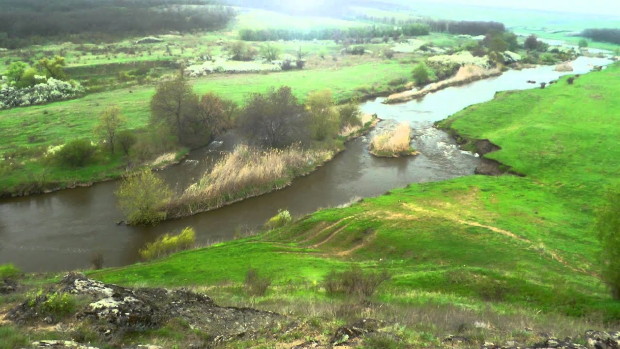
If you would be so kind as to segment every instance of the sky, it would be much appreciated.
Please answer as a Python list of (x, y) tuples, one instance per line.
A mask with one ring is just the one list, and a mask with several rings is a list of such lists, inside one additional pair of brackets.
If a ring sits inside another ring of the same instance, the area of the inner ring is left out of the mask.
[(620, 17), (620, 0), (530, 0), (433, 0), (432, 3), (455, 3), (467, 5), (475, 5), (496, 7), (523, 8), (542, 10), (596, 14), (610, 15)]

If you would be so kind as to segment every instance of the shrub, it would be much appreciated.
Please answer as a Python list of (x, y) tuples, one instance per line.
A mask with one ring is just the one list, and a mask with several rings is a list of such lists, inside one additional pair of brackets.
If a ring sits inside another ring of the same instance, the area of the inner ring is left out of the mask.
[(269, 229), (275, 229), (283, 226), (291, 222), (292, 218), (290, 212), (287, 210), (278, 210), (278, 213), (274, 216), (269, 219), (265, 224), (265, 226)]
[(128, 156), (132, 147), (137, 141), (137, 137), (133, 131), (129, 130), (124, 130), (119, 132), (116, 136), (116, 146), (122, 150), (124, 155)]
[(329, 90), (311, 92), (307, 98), (306, 107), (310, 115), (310, 127), (313, 140), (314, 139), (320, 141), (328, 140), (333, 138), (340, 132), (340, 116), (334, 105), (332, 92)]
[(341, 106), (338, 109), (340, 124), (341, 129), (347, 126), (362, 126), (362, 122), (360, 117), (361, 115), (361, 111), (358, 104), (354, 101)]
[(60, 292), (56, 292), (45, 294), (43, 290), (39, 290), (38, 292), (28, 295), (27, 302), (29, 307), (38, 309), (41, 315), (50, 315), (58, 317), (64, 317), (72, 313), (76, 309), (77, 303), (74, 297), (68, 293)]
[(172, 193), (163, 180), (156, 176), (149, 170), (144, 170), (140, 172), (127, 175), (116, 192), (118, 203), (122, 212), (125, 214), (128, 224), (154, 224), (166, 218), (166, 214), (164, 207), (171, 199)]
[(0, 265), (0, 280), (13, 278), (17, 276), (21, 273), (19, 269), (12, 264), (3, 264), (5, 265)]
[(75, 98), (82, 94), (84, 90), (81, 85), (75, 82), (68, 82), (62, 81), (52, 78), (47, 79), (43, 76), (40, 77), (28, 69), (20, 82), (26, 85), (23, 89), (18, 86), (10, 86), (7, 84), (0, 84), (0, 110), (16, 107), (34, 105)]
[(195, 245), (195, 233), (194, 229), (190, 227), (186, 227), (180, 234), (176, 235), (165, 234), (155, 241), (147, 244), (144, 248), (139, 251), (141, 258), (145, 260), (149, 260), (166, 256), (172, 253), (189, 249)]
[(92, 144), (90, 140), (86, 139), (77, 139), (65, 144), (60, 150), (55, 153), (55, 157), (61, 164), (73, 167), (82, 167), (91, 161), (97, 150), (96, 146)]
[(331, 271), (324, 279), (324, 287), (328, 295), (344, 294), (350, 296), (361, 298), (367, 298), (373, 295), (381, 284), (385, 281), (389, 280), (390, 276), (385, 272), (364, 272), (359, 266), (355, 266), (350, 269), (342, 272)]
[(266, 292), (272, 281), (269, 277), (261, 277), (258, 272), (258, 270), (254, 268), (250, 268), (246, 273), (246, 277), (244, 283), (247, 294), (251, 296), (265, 296)]
[(90, 261), (93, 268), (93, 269), (98, 270), (103, 268), (104, 262), (104, 257), (102, 253), (100, 252), (95, 252), (91, 257)]
[(430, 82), (430, 76), (428, 68), (424, 63), (419, 63), (414, 69), (412, 75), (413, 73), (413, 78), (417, 86), (422, 86)]

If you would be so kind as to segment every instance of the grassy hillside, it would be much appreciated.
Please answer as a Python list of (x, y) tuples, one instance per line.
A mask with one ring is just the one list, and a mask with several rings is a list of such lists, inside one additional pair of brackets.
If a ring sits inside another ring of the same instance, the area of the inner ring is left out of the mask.
[[(370, 314), (407, 325), (413, 331), (414, 341), (434, 343), (432, 338), (423, 339), (419, 325), (394, 316), (394, 308), (456, 318), (457, 323), (468, 316), (489, 318), (504, 324), (503, 331), (511, 326), (537, 326), (551, 331), (574, 330), (604, 320), (617, 324), (620, 319), (620, 303), (611, 299), (598, 274), (597, 257), (599, 246), (591, 230), (594, 212), (600, 201), (600, 195), (607, 186), (618, 181), (620, 150), (620, 106), (615, 98), (620, 88), (620, 65), (602, 71), (582, 76), (572, 86), (563, 81), (549, 89), (502, 93), (493, 101), (466, 109), (442, 123), (470, 139), (489, 139), (503, 149), (488, 155), (522, 173), (526, 177), (508, 176), (494, 177), (474, 176), (438, 183), (415, 184), (347, 207), (322, 210), (283, 228), (254, 237), (178, 254), (160, 261), (91, 273), (94, 278), (122, 284), (181, 286), (196, 286), (226, 302), (248, 304), (239, 288), (249, 267), (253, 267), (274, 279), (272, 289), (265, 297), (250, 300), (253, 304), (272, 310), (287, 309), (301, 316), (308, 316), (307, 302), (318, 308), (336, 304), (352, 307), (351, 300), (329, 298), (321, 287), (322, 280), (327, 273), (357, 265), (366, 270), (385, 270), (392, 276), (372, 299)], [(454, 332), (457, 325), (445, 320), (436, 320), (435, 331)], [(341, 318), (345, 315), (325, 311), (319, 315), (329, 318)], [(368, 316), (362, 311), (351, 310), (356, 316)], [(481, 336), (488, 338), (498, 334), (491, 331)], [(518, 314), (520, 325), (512, 322)]]

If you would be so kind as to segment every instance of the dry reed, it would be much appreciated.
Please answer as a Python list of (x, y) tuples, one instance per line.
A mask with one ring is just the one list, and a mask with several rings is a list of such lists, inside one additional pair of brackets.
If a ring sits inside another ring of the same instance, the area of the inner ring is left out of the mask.
[(410, 146), (411, 138), (410, 134), (411, 129), (408, 123), (404, 122), (397, 126), (394, 130), (382, 133), (375, 136), (372, 140), (370, 148), (372, 155), (384, 157), (394, 157), (410, 155), (415, 155), (418, 153)]
[(302, 175), (328, 160), (334, 154), (329, 150), (306, 150), (297, 145), (282, 149), (258, 150), (245, 145), (240, 145), (233, 152), (217, 162), (213, 169), (202, 177), (199, 182), (192, 185), (170, 207), (173, 216), (182, 216), (212, 209), (243, 199), (261, 194), (287, 186), (297, 176)]

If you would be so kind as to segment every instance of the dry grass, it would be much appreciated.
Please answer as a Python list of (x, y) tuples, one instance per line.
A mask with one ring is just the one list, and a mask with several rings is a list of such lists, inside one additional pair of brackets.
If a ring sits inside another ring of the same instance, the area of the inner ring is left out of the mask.
[(322, 164), (333, 156), (333, 152), (326, 150), (306, 150), (297, 145), (282, 149), (258, 150), (245, 145), (241, 145), (228, 155), (218, 162), (210, 172), (205, 174), (202, 179), (185, 190), (181, 197), (172, 204), (170, 208), (173, 216), (180, 216), (192, 214), (223, 206), (238, 200), (262, 194), (289, 185), (294, 177), (304, 174)]
[(404, 122), (397, 126), (394, 130), (379, 134), (372, 139), (370, 150), (372, 155), (384, 157), (395, 157), (411, 155), (417, 155), (418, 153), (410, 146), (411, 138), (410, 134), (411, 132), (411, 128), (408, 123)]

